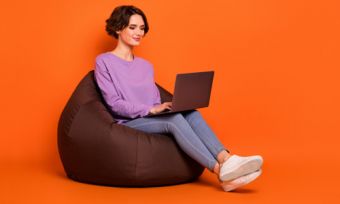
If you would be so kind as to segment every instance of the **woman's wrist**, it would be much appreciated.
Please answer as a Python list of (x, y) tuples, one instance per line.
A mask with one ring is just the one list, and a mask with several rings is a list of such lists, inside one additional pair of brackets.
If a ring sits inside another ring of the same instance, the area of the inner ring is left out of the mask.
[(152, 106), (149, 110), (149, 114), (154, 114), (154, 108)]

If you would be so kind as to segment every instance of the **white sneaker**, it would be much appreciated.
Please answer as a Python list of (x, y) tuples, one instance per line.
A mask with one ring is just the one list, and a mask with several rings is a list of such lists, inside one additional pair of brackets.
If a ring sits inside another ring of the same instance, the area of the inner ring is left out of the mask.
[(233, 155), (229, 157), (229, 159), (222, 164), (220, 169), (220, 173), (219, 177), (221, 181), (229, 181), (245, 175), (256, 171), (260, 169), (262, 165), (263, 161), (262, 157), (258, 155), (253, 156), (243, 157), (235, 155)]
[(231, 181), (224, 181), (221, 185), (224, 191), (231, 191), (235, 189), (245, 185), (253, 181), (259, 176), (261, 175), (262, 171), (261, 169), (249, 174), (242, 176)]

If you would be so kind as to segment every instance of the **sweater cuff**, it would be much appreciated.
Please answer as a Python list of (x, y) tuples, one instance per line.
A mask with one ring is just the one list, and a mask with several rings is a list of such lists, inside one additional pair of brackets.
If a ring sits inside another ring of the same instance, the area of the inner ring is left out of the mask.
[(143, 117), (149, 114), (150, 110), (153, 106), (151, 106), (145, 105), (144, 111), (142, 112), (141, 117)]

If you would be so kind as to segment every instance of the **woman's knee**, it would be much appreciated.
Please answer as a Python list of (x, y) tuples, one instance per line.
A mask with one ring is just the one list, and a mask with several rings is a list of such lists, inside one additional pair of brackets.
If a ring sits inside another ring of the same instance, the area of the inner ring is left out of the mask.
[(190, 112), (189, 115), (194, 116), (201, 116), (200, 112), (196, 110), (194, 110)]
[(199, 111), (195, 110), (191, 111), (187, 113), (184, 114), (185, 119), (190, 120), (194, 119), (195, 118), (202, 118), (202, 116)]
[(171, 114), (173, 115), (169, 116), (169, 120), (168, 120), (170, 124), (172, 124), (178, 126), (179, 124), (183, 124), (185, 121), (186, 123), (186, 121), (182, 114), (180, 113), (174, 113), (176, 114)]

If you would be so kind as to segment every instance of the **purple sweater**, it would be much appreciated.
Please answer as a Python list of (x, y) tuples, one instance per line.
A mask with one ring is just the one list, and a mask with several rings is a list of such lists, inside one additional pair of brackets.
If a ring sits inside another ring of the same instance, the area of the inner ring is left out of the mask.
[(111, 53), (107, 52), (101, 54), (96, 57), (94, 75), (95, 73), (95, 79), (100, 89), (104, 99), (111, 110), (113, 116), (119, 124), (138, 117), (142, 117), (148, 114), (151, 107), (161, 103), (159, 91), (154, 82), (154, 74), (153, 65), (144, 59), (135, 56), (133, 61), (127, 61)]

